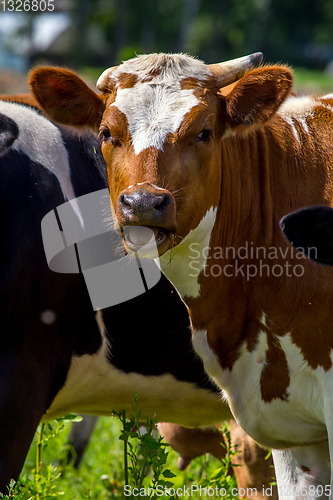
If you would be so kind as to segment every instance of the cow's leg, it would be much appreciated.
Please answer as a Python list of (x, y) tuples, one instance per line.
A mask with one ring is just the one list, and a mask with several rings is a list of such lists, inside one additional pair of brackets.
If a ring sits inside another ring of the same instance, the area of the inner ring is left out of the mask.
[(308, 500), (323, 499), (328, 500), (330, 493), (330, 462), (328, 444), (328, 440), (322, 443), (308, 446), (297, 447), (287, 450), (273, 450), (273, 457), (279, 497), (280, 500)]
[(73, 449), (70, 449), (67, 456), (67, 461), (70, 462), (73, 456), (73, 450), (75, 456), (74, 467), (78, 468), (83, 457), (83, 455), (88, 444), (98, 419), (98, 416), (90, 415), (82, 415), (83, 419), (81, 422), (74, 422), (72, 425), (71, 430), (68, 437), (68, 440), (71, 445)]
[(224, 445), (224, 440), (222, 435), (216, 427), (200, 428), (186, 428), (180, 425), (171, 423), (159, 423), (157, 427), (160, 433), (164, 438), (179, 455), (178, 462), (178, 468), (183, 471), (188, 466), (192, 459), (204, 454), (209, 453), (221, 460), (225, 456), (226, 452)]
[(236, 447), (237, 455), (233, 458), (232, 462), (235, 466), (234, 471), (239, 492), (239, 498), (249, 498), (277, 500), (277, 495), (276, 486), (269, 486), (274, 477), (274, 470), (272, 467), (273, 462), (271, 456), (265, 461), (268, 451), (262, 448), (249, 436), (242, 429), (233, 419), (230, 423), (230, 434), (232, 447)]
[(55, 350), (49, 355), (42, 344), (40, 353), (35, 345), (29, 351), (29, 345), (20, 350), (17, 345), (17, 351), (14, 355), (11, 349), (6, 349), (3, 342), (0, 348), (0, 492), (7, 493), (7, 486), (11, 479), (17, 480), (22, 468), (36, 429), (43, 415), (50, 404), (55, 393), (66, 375), (66, 365), (57, 371), (52, 368), (52, 362), (55, 357)]
[[(262, 499), (277, 500), (276, 486), (270, 486), (274, 476), (274, 471), (272, 468), (272, 459), (265, 460), (268, 451), (260, 447), (253, 439), (249, 437), (235, 421), (231, 419), (230, 424), (230, 434), (232, 447), (237, 447), (238, 454), (232, 459), (233, 468), (236, 478), (240, 498), (247, 498), (254, 497), (258, 500)], [(178, 462), (178, 468), (181, 470), (185, 469), (192, 459), (204, 453), (210, 453), (217, 458), (222, 459), (226, 452), (223, 435), (216, 428), (194, 429), (188, 429), (176, 424), (164, 423), (159, 423), (158, 428), (165, 439), (180, 455)]]
[(0, 456), (0, 493), (8, 493), (7, 485), (9, 485), (11, 478), (17, 480), (19, 476), (36, 429), (38, 424), (38, 422), (26, 419), (24, 413), (22, 413), (22, 418), (8, 419), (3, 415), (1, 415), (0, 424), (0, 447), (1, 451)]
[[(332, 396), (331, 385), (329, 384), (325, 394), (324, 403), (324, 409), (325, 421), (328, 437), (328, 445), (330, 465), (330, 493), (329, 500), (333, 500), (333, 410), (331, 402), (332, 402)], [(333, 215), (333, 211), (329, 215)]]
[[(40, 408), (38, 410), (39, 402), (34, 394), (29, 394), (29, 402), (28, 396), (25, 390), (26, 386), (21, 386), (22, 392), (13, 385), (4, 387), (0, 385), (0, 492), (4, 493), (8, 492), (7, 487), (11, 479), (17, 480), (19, 476), (39, 422), (42, 416), (43, 412)], [(0, 384), (4, 381), (0, 377)]]

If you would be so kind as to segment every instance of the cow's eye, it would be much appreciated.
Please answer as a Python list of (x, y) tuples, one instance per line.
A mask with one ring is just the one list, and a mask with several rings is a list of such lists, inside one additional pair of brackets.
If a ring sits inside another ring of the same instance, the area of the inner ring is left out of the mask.
[(99, 132), (98, 139), (101, 141), (111, 140), (112, 144), (114, 142), (113, 138), (108, 128), (106, 127), (102, 127)]
[(208, 143), (210, 139), (212, 136), (212, 131), (209, 129), (204, 129), (197, 137), (197, 141), (201, 141), (207, 143)]

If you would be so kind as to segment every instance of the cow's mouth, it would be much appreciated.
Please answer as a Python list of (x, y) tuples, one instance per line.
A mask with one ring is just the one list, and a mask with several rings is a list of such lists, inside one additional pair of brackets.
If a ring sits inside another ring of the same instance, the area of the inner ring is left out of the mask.
[(152, 252), (156, 254), (156, 247), (160, 255), (166, 251), (169, 246), (170, 235), (170, 231), (163, 227), (147, 226), (124, 226), (123, 232), (126, 248), (132, 252), (142, 251), (143, 253), (148, 255)]

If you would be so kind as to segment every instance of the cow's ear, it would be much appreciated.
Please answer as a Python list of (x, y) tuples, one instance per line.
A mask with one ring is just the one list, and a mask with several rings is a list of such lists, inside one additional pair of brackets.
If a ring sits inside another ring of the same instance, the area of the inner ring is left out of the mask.
[(279, 66), (261, 67), (253, 70), (242, 78), (232, 89), (229, 94), (225, 97), (225, 101), (227, 116), (227, 120), (232, 129), (236, 129), (238, 125), (249, 126), (255, 124), (261, 124), (269, 120), (289, 94), (293, 83), (293, 77), (292, 73), (288, 68)]
[(6, 154), (10, 149), (12, 145), (19, 135), (19, 129), (15, 121), (6, 115), (0, 114), (0, 157)]
[(103, 96), (99, 96), (92, 90), (72, 71), (58, 67), (36, 68), (31, 72), (29, 81), (32, 92), (42, 108), (50, 118), (60, 123), (80, 127), (87, 126), (95, 130), (98, 129), (105, 107)]
[(314, 206), (301, 209), (285, 216), (280, 222), (281, 228), (290, 243), (305, 254), (309, 258), (323, 264), (333, 265), (333, 208), (325, 206)]

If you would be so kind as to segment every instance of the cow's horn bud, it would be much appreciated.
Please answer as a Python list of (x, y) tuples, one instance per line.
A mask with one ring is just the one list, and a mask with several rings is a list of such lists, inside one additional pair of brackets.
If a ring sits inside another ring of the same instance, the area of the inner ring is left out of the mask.
[(115, 67), (111, 67), (105, 70), (100, 76), (97, 81), (96, 85), (97, 89), (104, 93), (108, 93), (112, 91), (114, 87), (114, 83), (111, 79), (110, 77), (112, 72), (118, 67), (116, 65)]
[(217, 81), (217, 86), (220, 88), (228, 85), (238, 80), (248, 71), (253, 68), (257, 66), (261, 63), (263, 56), (264, 55), (260, 52), (232, 60), (216, 64), (208, 65), (208, 67), (213, 74)]

